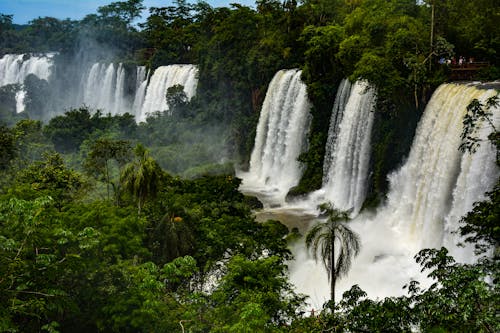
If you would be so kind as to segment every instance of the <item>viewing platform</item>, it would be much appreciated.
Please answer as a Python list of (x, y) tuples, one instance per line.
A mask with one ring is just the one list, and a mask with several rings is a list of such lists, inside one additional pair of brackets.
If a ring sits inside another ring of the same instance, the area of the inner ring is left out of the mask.
[(476, 78), (479, 71), (486, 68), (490, 66), (490, 62), (468, 62), (461, 65), (455, 64), (450, 65), (450, 79), (455, 81), (462, 80), (472, 80)]

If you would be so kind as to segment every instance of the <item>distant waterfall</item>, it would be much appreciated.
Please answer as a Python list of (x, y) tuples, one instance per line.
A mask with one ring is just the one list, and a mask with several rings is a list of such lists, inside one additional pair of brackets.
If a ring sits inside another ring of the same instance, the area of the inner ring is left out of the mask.
[(136, 91), (133, 104), (133, 109), (135, 112), (136, 119), (139, 119), (142, 106), (144, 102), (149, 76), (149, 71), (146, 71), (146, 66), (138, 66), (136, 72)]
[(168, 110), (166, 98), (166, 93), (168, 88), (178, 84), (184, 86), (184, 90), (189, 100), (195, 95), (198, 81), (197, 79), (198, 71), (196, 65), (169, 65), (158, 67), (155, 71), (152, 76), (147, 87), (143, 103), (140, 112), (136, 113), (136, 119), (138, 122), (145, 121), (148, 115), (156, 111), (164, 111)]
[(114, 115), (118, 114), (122, 114), (130, 111), (130, 106), (125, 93), (125, 79), (126, 81), (125, 69), (121, 63), (117, 65), (112, 64), (95, 63), (91, 67), (82, 85), (83, 99), (83, 103), (95, 109), (100, 109), (105, 113), (110, 113)]
[(22, 90), (18, 90), (15, 95), (16, 107), (16, 113), (20, 113), (24, 111), (25, 109), (25, 103), (24, 103), (26, 95), (26, 91)]
[(22, 84), (25, 78), (30, 74), (34, 74), (40, 79), (48, 81), (51, 74), (54, 53), (49, 53), (47, 54), (38, 56), (26, 54), (7, 54), (0, 59), (0, 86), (11, 84)]
[(369, 165), (371, 133), (374, 117), (375, 90), (360, 80), (352, 85), (348, 81), (344, 80), (339, 87), (331, 119), (324, 166), (324, 173), (323, 188), (325, 199), (333, 203), (335, 207), (344, 210), (353, 209), (354, 214), (358, 213), (365, 198), (367, 186), (367, 178)]
[(249, 173), (243, 177), (243, 186), (261, 187), (264, 191), (276, 192), (277, 196), (283, 200), (289, 189), (297, 184), (301, 176), (302, 168), (297, 159), (300, 153), (304, 151), (310, 120), (309, 110), (310, 106), (307, 96), (305, 84), (300, 80), (301, 71), (295, 69), (291, 70), (282, 70), (276, 73), (269, 85), (263, 104), (257, 128), (254, 148), (251, 155)]
[(48, 53), (44, 55), (16, 54), (5, 54), (0, 60), (0, 86), (4, 86), (10, 84), (20, 84), (21, 86), (20, 90), (15, 94), (16, 108), (16, 112), (19, 113), (24, 111), (25, 107), (24, 101), (26, 96), (26, 92), (22, 86), (25, 80), (28, 75), (32, 74), (43, 80), (49, 81), (53, 64), (53, 58), (56, 53)]

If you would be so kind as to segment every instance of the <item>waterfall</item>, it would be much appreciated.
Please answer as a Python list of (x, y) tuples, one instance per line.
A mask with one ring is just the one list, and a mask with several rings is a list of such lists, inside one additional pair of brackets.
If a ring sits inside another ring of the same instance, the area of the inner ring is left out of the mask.
[(25, 110), (25, 102), (26, 92), (23, 85), (24, 81), (28, 75), (32, 74), (43, 80), (49, 81), (53, 64), (53, 58), (56, 53), (48, 53), (46, 54), (37, 56), (28, 54), (5, 54), (0, 60), (0, 86), (3, 86), (11, 84), (19, 84), (20, 87), (15, 96), (16, 106), (16, 112), (19, 113)]
[(138, 90), (140, 86), (147, 78), (147, 71), (146, 66), (137, 66), (136, 71), (136, 90)]
[(40, 79), (49, 80), (53, 62), (54, 53), (49, 53), (47, 54), (38, 56), (26, 54), (5, 54), (0, 60), (0, 86), (11, 84), (22, 84), (25, 78), (30, 74), (34, 74)]
[(149, 75), (149, 71), (146, 71), (146, 66), (138, 66), (136, 72), (136, 91), (132, 109), (135, 111), (135, 115), (136, 119), (139, 119), (140, 115), (141, 108), (144, 102)]
[(374, 118), (375, 91), (364, 82), (360, 81), (353, 84), (352, 89), (348, 80), (344, 80), (340, 86), (337, 95), (331, 119), (324, 166), (323, 190), (325, 199), (333, 203), (335, 207), (344, 210), (352, 209), (354, 215), (358, 213), (365, 198), (367, 187), (367, 179), (369, 163), (371, 130)]
[(340, 84), (336, 95), (332, 112), (328, 134), (327, 143), (325, 148), (325, 152), (323, 170), (323, 184), (326, 184), (328, 181), (328, 176), (331, 166), (334, 154), (336, 141), (338, 134), (338, 130), (348, 98), (349, 98), (352, 85), (348, 79), (343, 79)]
[(267, 192), (274, 192), (279, 201), (283, 201), (289, 189), (297, 184), (303, 170), (297, 159), (306, 146), (306, 138), (310, 120), (309, 110), (310, 106), (307, 96), (306, 87), (300, 79), (301, 71), (294, 69), (292, 70), (282, 70), (276, 73), (269, 85), (263, 104), (257, 128), (254, 148), (251, 155), (249, 172), (243, 176), (243, 187), (255, 187)]
[(126, 74), (125, 69), (121, 63), (117, 65), (113, 64), (94, 63), (91, 67), (82, 84), (81, 88), (83, 95), (83, 103), (95, 109), (100, 109), (105, 113), (110, 113), (114, 115), (118, 114), (122, 114), (130, 111), (130, 104), (126, 96), (125, 91)]
[(190, 99), (195, 95), (197, 86), (197, 77), (198, 71), (196, 66), (192, 65), (170, 65), (159, 67), (155, 70), (151, 78), (147, 87), (143, 103), (141, 109), (136, 118), (137, 122), (145, 121), (148, 115), (156, 111), (164, 111), (168, 110), (166, 98), (166, 93), (168, 88), (178, 84), (183, 86), (187, 97)]
[[(468, 104), (475, 98), (484, 101), (497, 93), (494, 89), (479, 89), (472, 85), (444, 84), (435, 91), (420, 120), (408, 158), (401, 168), (389, 176), (389, 191), (386, 204), (373, 214), (361, 213), (351, 223), (351, 228), (361, 236), (362, 246), (361, 253), (354, 261), (348, 276), (338, 281), (338, 295), (357, 283), (371, 298), (402, 295), (405, 291), (401, 287), (412, 279), (420, 280), (425, 288), (430, 282), (420, 271), (421, 267), (414, 262), (413, 256), (422, 248), (447, 246), (450, 251), (458, 260), (469, 262), (473, 259), (472, 249), (468, 248), (457, 248), (456, 243), (459, 239), (452, 232), (458, 229), (461, 216), (471, 209), (473, 203), (484, 199), (484, 193), (490, 190), (500, 174), (495, 162), (496, 150), (486, 138), (492, 129), (483, 123), (479, 133), (483, 141), (475, 154), (463, 153), (458, 150), (461, 141), (462, 123)], [(324, 268), (310, 257), (303, 243), (293, 249), (296, 260), (290, 264), (291, 281), (299, 287), (298, 291), (311, 296), (311, 304), (317, 309), (328, 298), (329, 286)], [(496, 109), (495, 126), (500, 123), (500, 118)]]
[(20, 113), (24, 111), (25, 109), (25, 105), (24, 103), (26, 95), (26, 91), (22, 90), (18, 90), (15, 95), (16, 107), (16, 113)]
[[(444, 227), (444, 220), (447, 216), (453, 203), (454, 191), (456, 204), (460, 205), (481, 199), (480, 193), (484, 193), (495, 179), (489, 176), (496, 168), (487, 152), (473, 155), (463, 154), (458, 150), (461, 141), (462, 123), (468, 104), (475, 98), (482, 100), (493, 94), (493, 90), (482, 90), (473, 86), (450, 84), (439, 86), (431, 99), (419, 124), (408, 160), (400, 170), (389, 176), (390, 186), (387, 205), (391, 214), (386, 219), (409, 241), (416, 246), (416, 249), (427, 247), (438, 247), (443, 245)], [(472, 189), (463, 185), (470, 176), (476, 184)], [(482, 167), (472, 170), (470, 163), (474, 159)], [(455, 208), (462, 211), (457, 213), (461, 215), (470, 207)], [(449, 228), (456, 222), (449, 216)], [(466, 196), (470, 198), (461, 200), (459, 196)], [(490, 145), (486, 141), (482, 150)], [(488, 180), (479, 181), (484, 175)]]

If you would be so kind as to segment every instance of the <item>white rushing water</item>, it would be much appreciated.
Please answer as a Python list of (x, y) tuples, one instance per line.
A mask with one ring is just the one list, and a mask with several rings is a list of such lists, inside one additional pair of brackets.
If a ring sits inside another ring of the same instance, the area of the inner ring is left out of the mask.
[[(138, 122), (145, 121), (148, 115), (157, 111), (164, 112), (168, 110), (166, 95), (167, 89), (175, 85), (182, 85), (188, 99), (190, 99), (195, 95), (198, 81), (198, 70), (196, 65), (169, 65), (159, 67), (155, 70), (148, 84), (140, 111), (136, 111), (136, 119)], [(144, 86), (140, 85), (139, 91)]]
[(52, 71), (54, 52), (41, 55), (19, 54), (5, 54), (0, 60), (0, 86), (4, 86), (10, 84), (19, 84), (20, 86), (19, 90), (15, 93), (16, 109), (17, 113), (23, 112), (25, 109), (24, 101), (27, 93), (23, 85), (24, 81), (28, 75), (32, 74), (43, 80), (49, 81)]
[[(492, 129), (485, 125), (479, 132), (484, 140), (475, 154), (462, 153), (458, 150), (466, 106), (475, 98), (483, 101), (495, 94), (495, 90), (482, 90), (470, 85), (445, 84), (438, 88), (430, 101), (418, 126), (409, 156), (401, 168), (389, 176), (390, 186), (386, 204), (371, 215), (362, 213), (351, 222), (351, 228), (361, 236), (362, 251), (354, 261), (348, 276), (337, 282), (337, 296), (357, 283), (372, 299), (404, 294), (402, 286), (414, 278), (422, 282), (424, 286), (429, 283), (420, 271), (420, 266), (415, 263), (413, 257), (422, 248), (447, 246), (452, 254), (462, 261), (471, 261), (473, 257), (471, 248), (460, 248), (456, 246), (457, 236), (451, 232), (458, 229), (460, 217), (471, 209), (474, 202), (484, 199), (484, 193), (491, 189), (499, 174), (495, 161), (495, 150), (486, 138)], [(329, 298), (329, 285), (324, 267), (313, 260), (302, 243), (297, 243), (292, 250), (296, 258), (290, 265), (291, 280), (297, 286), (297, 290), (310, 296), (311, 307), (318, 309)], [(497, 109), (496, 124), (500, 123)]]
[(34, 74), (40, 79), (48, 81), (50, 77), (55, 53), (50, 53), (42, 55), (18, 54), (5, 54), (0, 60), (0, 86), (11, 84), (22, 84), (25, 78), (30, 74)]
[(149, 71), (146, 71), (146, 66), (138, 66), (136, 73), (136, 91), (133, 104), (133, 111), (134, 109), (136, 119), (139, 119), (141, 110), (144, 100), (146, 94), (146, 90), (148, 83), (149, 75)]
[(374, 117), (374, 108), (376, 95), (374, 89), (370, 88), (365, 82), (359, 81), (352, 85), (345, 79), (341, 84), (338, 91), (332, 114), (324, 164), (324, 175), (323, 186), (320, 192), (322, 196), (322, 201), (329, 201), (337, 208), (343, 210), (352, 210), (352, 214), (356, 215), (360, 210), (366, 195), (367, 187), (367, 180), (370, 156), (371, 133)]
[(93, 109), (99, 109), (106, 113), (111, 113), (112, 115), (121, 114), (131, 111), (130, 103), (125, 92), (125, 81), (126, 79), (125, 70), (122, 64), (114, 64), (94, 63), (84, 78), (81, 89), (81, 93), (83, 96), (83, 103)]
[(263, 193), (274, 201), (274, 204), (282, 204), (289, 189), (297, 184), (303, 171), (301, 165), (297, 159), (306, 146), (308, 132), (310, 120), (310, 104), (307, 97), (306, 86), (300, 79), (301, 71), (296, 69), (282, 70), (276, 73), (269, 85), (262, 107), (257, 128), (254, 148), (251, 155), (249, 171), (240, 175), (243, 180), (241, 190), (246, 191)]
[(40, 79), (48, 81), (53, 96), (57, 96), (59, 102), (60, 109), (54, 110), (52, 115), (60, 114), (69, 109), (84, 105), (93, 110), (101, 110), (104, 114), (119, 115), (127, 112), (135, 115), (137, 122), (145, 121), (148, 114), (158, 111), (164, 111), (168, 109), (166, 101), (166, 93), (168, 88), (177, 84), (184, 86), (184, 90), (189, 100), (195, 95), (198, 81), (198, 71), (196, 65), (171, 65), (158, 67), (150, 78), (146, 66), (137, 66), (134, 73), (128, 73), (123, 63), (92, 63), (85, 65), (77, 64), (73, 66), (74, 83), (69, 84), (64, 81), (63, 85), (55, 78), (51, 78), (54, 53), (48, 53), (43, 55), (17, 54), (7, 54), (0, 59), (0, 86), (11, 84), (19, 84), (15, 95), (16, 111), (21, 113), (25, 108), (24, 101), (28, 95), (22, 86), (25, 79), (29, 74), (34, 74)]
[(351, 82), (347, 79), (343, 79), (340, 84), (335, 98), (334, 105), (332, 110), (332, 114), (330, 120), (328, 135), (325, 151), (323, 170), (323, 184), (327, 183), (329, 178), (329, 174), (334, 156), (335, 151), (335, 147), (337, 140), (339, 129), (340, 123), (341, 123), (345, 107), (349, 99), (350, 94), (352, 86)]

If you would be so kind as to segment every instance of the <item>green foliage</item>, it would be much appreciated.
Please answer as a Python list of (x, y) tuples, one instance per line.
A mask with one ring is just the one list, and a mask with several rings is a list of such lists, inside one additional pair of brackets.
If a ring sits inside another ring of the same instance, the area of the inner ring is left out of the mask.
[(80, 175), (74, 171), (66, 167), (62, 158), (58, 153), (45, 153), (42, 161), (36, 161), (18, 174), (17, 183), (19, 184), (11, 191), (24, 198), (31, 199), (42, 196), (51, 196), (56, 202), (56, 206), (61, 207), (64, 203), (71, 202), (79, 196), (85, 185), (84, 181)]
[(109, 186), (112, 185), (116, 194), (118, 185), (116, 181), (112, 181), (112, 161), (116, 162), (118, 170), (115, 174), (119, 175), (121, 170), (125, 165), (125, 164), (131, 160), (132, 151), (131, 150), (130, 142), (122, 140), (113, 140), (102, 138), (97, 140), (92, 144), (91, 149), (85, 161), (84, 167), (87, 172), (101, 177), (101, 180), (106, 182), (107, 187), (108, 199), (109, 201)]
[[(463, 121), (463, 130), (461, 136), (462, 142), (459, 149), (464, 152), (474, 153), (480, 144), (481, 139), (477, 137), (478, 123), (487, 123), (487, 126), (490, 126), (492, 130), (492, 134), (490, 138), (497, 148), (500, 148), (500, 144), (498, 138), (498, 132), (492, 121), (492, 117), (493, 115), (491, 110), (499, 106), (499, 99), (498, 94), (491, 97), (483, 104), (475, 98), (467, 107), (467, 111)], [(500, 162), (497, 154), (497, 164)]]
[(256, 330), (262, 332), (271, 332), (276, 325), (282, 325), (295, 316), (295, 308), (302, 302), (303, 298), (294, 294), (284, 274), (285, 267), (280, 257), (273, 256), (249, 261), (242, 256), (235, 256), (227, 263), (227, 272), (212, 295), (212, 300), (217, 306), (214, 310), (215, 318), (214, 322), (215, 326), (211, 331), (216, 332), (243, 332), (251, 330)]
[(500, 182), (497, 181), (497, 183), (492, 191), (487, 193), (487, 198), (483, 201), (474, 204), (474, 208), (461, 219), (460, 235), (466, 236), (465, 240), (470, 243), (473, 243), (478, 253), (486, 253), (492, 246), (495, 251), (495, 256), (498, 256), (498, 249), (500, 245), (500, 227), (498, 224), (500, 217)]
[(491, 332), (496, 331), (500, 328), (497, 318), (497, 303), (499, 299), (498, 283), (490, 284), (485, 279), (488, 275), (497, 282), (499, 271), (498, 262), (486, 260), (475, 265), (457, 264), (452, 257), (447, 255), (447, 250), (443, 248), (439, 250), (435, 249), (422, 250), (416, 257), (417, 262), (421, 264), (423, 268), (431, 270), (428, 276), (437, 280), (426, 290), (419, 290), (418, 283), (412, 282), (409, 287), (411, 298), (415, 303), (413, 309), (421, 329), (425, 331), (441, 329), (452, 331), (461, 330), (479, 332)]
[(104, 117), (99, 110), (92, 114), (90, 109), (86, 107), (81, 107), (78, 109), (73, 109), (67, 112), (62, 116), (57, 116), (51, 119), (44, 128), (44, 133), (53, 143), (57, 151), (64, 153), (70, 153), (78, 151), (82, 143), (86, 140), (97, 134), (101, 136), (103, 132), (113, 133), (116, 132), (118, 137), (128, 135), (133, 136), (137, 127), (133, 115), (127, 114), (114, 116), (108, 115)]
[[(310, 332), (343, 331), (397, 332), (422, 331), (498, 331), (498, 257), (470, 265), (457, 264), (442, 250), (426, 250), (416, 257), (436, 282), (423, 291), (416, 282), (409, 283), (410, 296), (371, 301), (356, 285), (334, 306), (310, 317), (298, 318), (304, 298), (293, 293), (286, 275), (286, 261), (292, 258), (285, 244), (290, 232), (278, 221), (256, 222), (244, 196), (238, 190), (241, 181), (233, 176), (232, 159), (248, 160), (259, 112), (268, 82), (278, 69), (301, 67), (314, 108), (308, 151), (299, 158), (308, 165), (303, 178), (292, 194), (301, 194), (321, 186), (323, 158), (331, 107), (338, 84), (343, 77), (368, 80), (378, 91), (376, 123), (373, 141), (373, 173), (372, 198), (381, 198), (386, 176), (405, 153), (419, 113), (433, 87), (446, 79), (443, 69), (435, 65), (436, 56), (452, 56), (453, 46), (459, 54), (491, 62), (490, 77), (498, 66), (498, 4), (492, 0), (468, 1), (460, 0), (432, 1), (436, 12), (433, 46), (429, 41), (431, 7), (414, 1), (352, 0), (257, 1), (255, 9), (235, 4), (228, 8), (213, 8), (203, 1), (193, 5), (181, 0), (168, 7), (152, 8), (145, 24), (133, 25), (143, 8), (141, 0), (111, 2), (80, 21), (39, 18), (20, 28), (12, 24), (12, 16), (0, 14), (0, 52), (58, 51), (57, 61), (70, 58), (81, 48), (96, 55), (100, 61), (118, 60), (107, 52), (110, 48), (122, 60), (147, 64), (151, 69), (170, 63), (197, 63), (199, 67), (199, 94), (188, 102), (180, 87), (172, 87), (166, 94), (172, 114), (156, 114), (137, 127), (133, 115), (110, 116), (82, 107), (50, 120), (47, 125), (27, 119), (15, 113), (15, 94), (20, 86), (14, 85), (0, 88), (1, 119), (13, 128), (0, 127), (2, 182), (0, 205), (0, 331), (39, 332), (172, 332), (182, 330), (194, 332)], [(464, 218), (461, 233), (481, 251), (498, 245), (498, 186)], [(114, 204), (96, 199), (97, 189), (86, 185), (81, 175), (66, 166), (61, 155), (48, 153), (52, 147), (79, 165), (81, 155), (87, 157), (86, 169), (117, 188), (119, 169), (125, 190)], [(32, 76), (26, 80), (28, 116), (39, 120), (52, 108), (47, 83)], [(490, 117), (486, 105), (471, 105), (463, 137), (471, 144), (462, 147), (472, 151), (478, 142), (473, 134), (477, 120)], [(128, 147), (124, 139), (150, 146), (151, 156), (139, 145), (134, 160), (126, 166)], [(328, 262), (328, 241), (321, 254), (334, 275), (344, 271), (337, 269), (349, 260)], [(330, 220), (347, 219), (347, 214), (326, 209)], [(189, 176), (189, 180), (171, 177), (160, 169), (160, 165), (174, 174)], [(319, 228), (307, 238), (322, 240)], [(498, 132), (489, 137), (498, 147)]]
[(16, 146), (16, 139), (14, 131), (5, 126), (0, 126), (0, 170), (4, 171), (10, 167), (11, 162), (16, 156), (17, 151)]
[(149, 152), (139, 143), (134, 150), (135, 159), (131, 162), (124, 166), (123, 170), (120, 177), (121, 182), (125, 191), (132, 195), (136, 200), (138, 207), (138, 214), (140, 214), (142, 205), (144, 204), (145, 200), (151, 197), (154, 198), (156, 195), (160, 186), (159, 180), (160, 181), (162, 173), (161, 169), (153, 158), (149, 156)]

